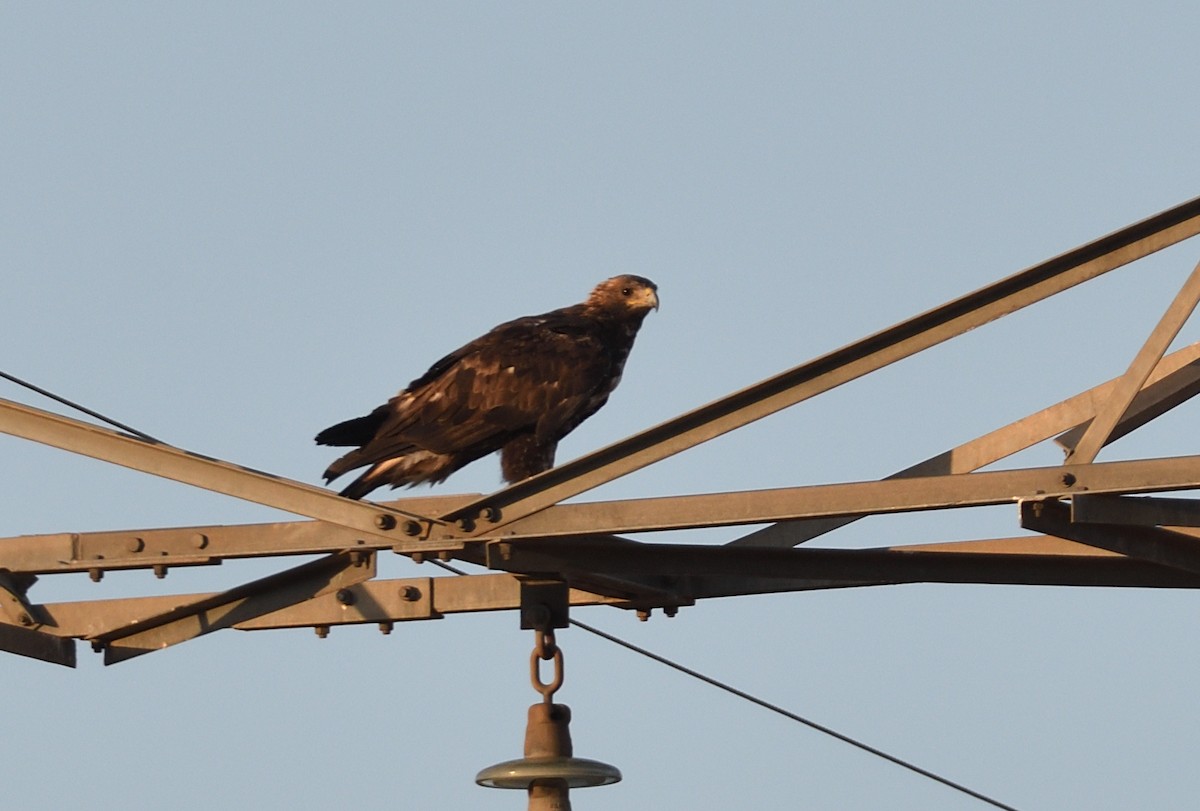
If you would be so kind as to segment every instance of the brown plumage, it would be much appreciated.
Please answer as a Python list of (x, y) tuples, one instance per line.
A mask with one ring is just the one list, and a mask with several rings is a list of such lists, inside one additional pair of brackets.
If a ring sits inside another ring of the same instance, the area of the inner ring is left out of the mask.
[(397, 486), (441, 482), (460, 467), (498, 450), (504, 479), (512, 483), (552, 467), (558, 442), (605, 403), (620, 380), (624, 365), (645, 315), (659, 306), (655, 284), (645, 278), (623, 274), (600, 283), (583, 303), (546, 313), (506, 322), (436, 362), (427, 372), (394, 397), (368, 414), (330, 427), (316, 435), (318, 445), (359, 446), (331, 464), (324, 474), (327, 483), (352, 470), (370, 466), (341, 493), (358, 500), (382, 485)]

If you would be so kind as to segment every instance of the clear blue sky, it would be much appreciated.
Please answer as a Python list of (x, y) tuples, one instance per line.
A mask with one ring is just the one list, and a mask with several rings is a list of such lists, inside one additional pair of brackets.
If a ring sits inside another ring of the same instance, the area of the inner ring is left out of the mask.
[[(332, 455), (310, 442), (316, 430), (378, 404), (442, 354), (503, 320), (576, 302), (601, 278), (629, 271), (658, 281), (663, 307), (648, 320), (611, 404), (564, 443), (560, 459), (577, 456), (1198, 194), (1196, 9), (1183, 4), (777, 4), (0, 3), (0, 326), (2, 367), (185, 448), (314, 483)], [(644, 624), (617, 610), (587, 609), (579, 617), (1024, 809), (1191, 808), (1200, 789), (1196, 594), (1159, 591), (958, 586), (904, 586), (714, 601)], [(337, 629), (323, 642), (309, 632), (221, 633), (107, 669), (88, 652), (75, 672), (15, 656), (1, 659), (5, 805), (15, 808), (523, 808), (523, 797), (476, 788), (474, 772), (521, 751), (531, 639), (508, 613), (403, 625), (387, 638), (370, 628)], [(876, 478), (1121, 373), (1200, 254), (1200, 243), (1188, 243), (601, 489), (587, 498), (675, 494)], [(986, 806), (571, 630), (561, 634), (577, 754), (618, 764), (624, 783), (573, 794), (575, 808), (803, 808), (974, 809)], [(286, 515), (2, 436), (3, 535), (287, 519)], [(855, 547), (1017, 534), (1015, 508), (864, 521), (821, 542)], [(273, 570), (247, 563), (200, 571), (41, 580), (32, 595), (42, 601), (218, 589)], [(1194, 405), (1107, 449), (1101, 459), (1196, 453)], [(500, 483), (491, 458), (460, 472), (441, 492), (488, 492)], [(1010, 464), (1058, 464), (1054, 448), (1037, 448)], [(404, 559), (388, 559), (383, 576), (427, 575)], [(667, 538), (721, 543), (737, 533), (712, 531)], [(48, 405), (6, 383), (0, 396)]]

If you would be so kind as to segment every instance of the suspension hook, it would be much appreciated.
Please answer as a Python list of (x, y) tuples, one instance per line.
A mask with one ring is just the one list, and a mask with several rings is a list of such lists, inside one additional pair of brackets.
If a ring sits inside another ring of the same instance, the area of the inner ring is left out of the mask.
[[(543, 697), (543, 702), (548, 705), (553, 704), (553, 694), (562, 687), (564, 676), (564, 667), (562, 651), (555, 642), (554, 629), (539, 630), (535, 630), (536, 640), (530, 660), (530, 671), (532, 687)], [(549, 683), (543, 682), (541, 676), (540, 665), (541, 661), (553, 661), (553, 677)]]

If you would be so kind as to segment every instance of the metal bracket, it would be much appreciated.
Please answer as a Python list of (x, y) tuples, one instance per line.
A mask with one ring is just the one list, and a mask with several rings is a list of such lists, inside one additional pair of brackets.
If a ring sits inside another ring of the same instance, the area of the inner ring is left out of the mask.
[(59, 664), (72, 668), (76, 667), (76, 645), (75, 640), (36, 630), (0, 623), (0, 650), (55, 664)]
[(1056, 499), (1041, 500), (1023, 500), (1019, 503), (1021, 527), (1107, 550), (1126, 556), (1193, 573), (1200, 573), (1200, 538), (1183, 533), (1147, 526), (1123, 526), (1077, 523), (1072, 519), (1070, 506)]
[(36, 612), (26, 598), (26, 593), (29, 587), (38, 579), (34, 576), (26, 575), (16, 575), (7, 571), (0, 571), (0, 612), (13, 624), (23, 626), (30, 626), (36, 623)]
[(520, 627), (524, 630), (546, 630), (554, 628), (566, 628), (569, 624), (569, 587), (565, 581), (554, 579), (530, 578), (519, 578), (520, 588)]

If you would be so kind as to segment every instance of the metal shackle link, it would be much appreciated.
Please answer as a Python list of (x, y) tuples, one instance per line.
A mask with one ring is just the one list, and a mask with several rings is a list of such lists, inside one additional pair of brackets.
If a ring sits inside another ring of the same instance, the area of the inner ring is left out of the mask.
[[(531, 683), (533, 687), (543, 698), (543, 702), (548, 705), (553, 703), (553, 694), (562, 687), (564, 675), (563, 653), (556, 643), (553, 629), (535, 631), (536, 635), (536, 643), (530, 659), (530, 667)], [(548, 683), (542, 681), (540, 671), (540, 662), (553, 660), (553, 679)]]

